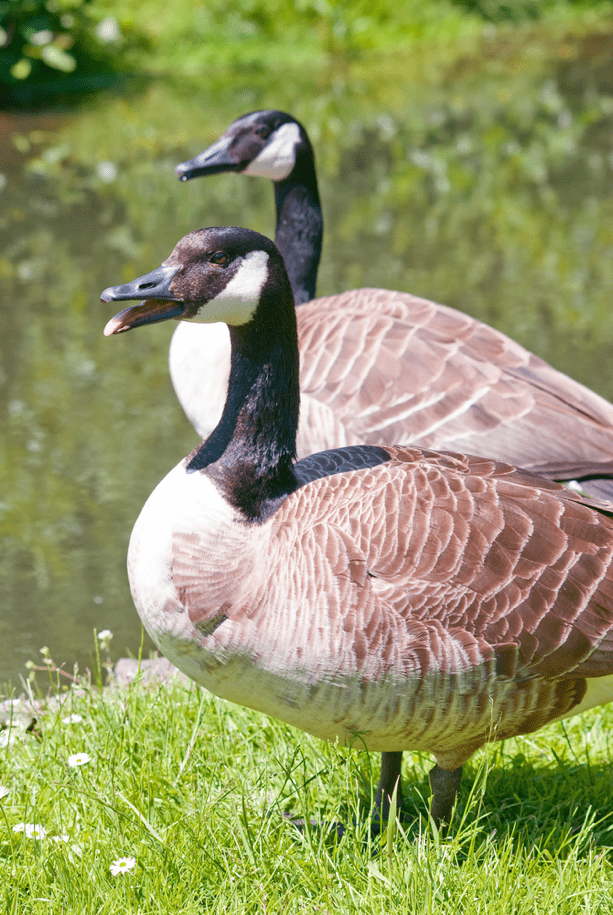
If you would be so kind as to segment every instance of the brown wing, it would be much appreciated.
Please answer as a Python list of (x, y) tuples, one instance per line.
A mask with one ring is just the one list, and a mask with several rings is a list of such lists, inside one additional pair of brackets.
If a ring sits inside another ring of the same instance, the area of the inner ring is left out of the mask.
[[(408, 628), (419, 622), (471, 642), (483, 658), (499, 653), (506, 675), (514, 678), (595, 675), (613, 672), (613, 652), (607, 650), (613, 633), (613, 520), (594, 505), (552, 483), (492, 461), (459, 455), (430, 453), (408, 448), (387, 448), (392, 460), (368, 469), (322, 478), (297, 491), (279, 511), (280, 521), (288, 511), (295, 522), (317, 525), (325, 557), (345, 557), (331, 564), (354, 584), (376, 578), (375, 592), (385, 597), (394, 614), (399, 614)], [(398, 652), (398, 620), (394, 620), (390, 651)], [(449, 664), (443, 638), (436, 664)], [(362, 621), (362, 632), (368, 632), (372, 624)], [(388, 612), (378, 606), (377, 614)]]
[[(613, 469), (613, 406), (577, 382), (554, 369), (503, 334), (459, 312), (406, 294), (365, 288), (309, 303), (297, 310), (302, 358), (301, 381), (303, 400), (316, 400), (331, 429), (334, 423), (345, 428), (344, 437), (320, 438), (330, 447), (340, 444), (404, 442), (426, 447), (486, 455), (562, 479), (590, 476), (610, 476)], [(613, 482), (608, 481), (598, 494), (613, 499)]]

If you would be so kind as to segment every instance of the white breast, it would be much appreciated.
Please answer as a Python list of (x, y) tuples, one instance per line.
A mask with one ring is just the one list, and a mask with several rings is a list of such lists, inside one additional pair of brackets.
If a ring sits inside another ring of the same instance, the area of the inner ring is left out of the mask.
[(219, 422), (227, 396), (230, 368), (230, 339), (227, 325), (222, 323), (212, 324), (195, 324), (191, 322), (181, 321), (172, 336), (169, 353), (169, 368), (174, 389), (181, 392), (181, 404), (190, 422), (202, 439), (206, 439)]
[[(191, 539), (194, 532), (198, 532), (198, 546), (204, 568), (194, 569), (194, 575), (207, 576), (206, 561), (217, 562), (221, 552), (226, 548), (236, 555), (238, 546), (234, 532), (237, 527), (236, 512), (223, 498), (212, 482), (200, 472), (186, 473), (183, 460), (160, 483), (148, 498), (134, 526), (128, 550), (128, 571), (134, 602), (145, 626), (156, 643), (172, 631), (180, 639), (183, 632), (192, 636), (192, 626), (185, 611), (185, 603), (177, 589), (175, 565), (180, 556), (177, 550), (177, 542)], [(212, 593), (211, 599), (215, 611), (219, 606), (219, 594)], [(203, 615), (207, 608), (204, 604), (202, 609)]]

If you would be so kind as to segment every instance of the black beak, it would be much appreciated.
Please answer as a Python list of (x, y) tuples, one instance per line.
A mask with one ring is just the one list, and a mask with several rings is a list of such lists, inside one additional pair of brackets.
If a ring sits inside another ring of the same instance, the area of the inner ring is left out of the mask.
[(104, 328), (104, 334), (108, 336), (146, 324), (156, 323), (181, 316), (184, 312), (186, 306), (177, 297), (171, 288), (172, 281), (177, 272), (182, 269), (182, 265), (174, 265), (160, 267), (146, 275), (142, 276), (127, 284), (106, 288), (101, 295), (101, 300), (105, 302), (146, 299), (138, 305), (128, 308), (113, 317)]
[(183, 181), (196, 177), (232, 171), (239, 171), (244, 164), (239, 161), (229, 151), (231, 139), (222, 137), (217, 142), (195, 157), (178, 165), (176, 169), (177, 176)]

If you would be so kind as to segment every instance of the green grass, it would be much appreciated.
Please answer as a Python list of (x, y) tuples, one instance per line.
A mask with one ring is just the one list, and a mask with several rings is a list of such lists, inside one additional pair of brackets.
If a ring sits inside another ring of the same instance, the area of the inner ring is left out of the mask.
[[(403, 818), (378, 840), (371, 840), (366, 823), (380, 759), (321, 742), (262, 715), (232, 706), (183, 681), (102, 690), (83, 679), (63, 694), (63, 704), (44, 703), (30, 731), (16, 724), (2, 733), (12, 739), (0, 753), (0, 783), (10, 791), (0, 802), (0, 908), (7, 913), (279, 913), (531, 913), (609, 913), (613, 899), (613, 784), (610, 778), (612, 709), (600, 709), (528, 737), (490, 746), (468, 763), (452, 828), (438, 835), (427, 821), (429, 757), (406, 753)], [(121, 857), (134, 857), (134, 869), (114, 876), (109, 866)], [(43, 826), (46, 836), (39, 840), (13, 828), (22, 823)], [(70, 766), (70, 757), (81, 752), (91, 757), (83, 766)], [(301, 833), (287, 814), (307, 821)], [(339, 841), (334, 823), (348, 825)], [(82, 721), (64, 722), (69, 715), (81, 715)]]

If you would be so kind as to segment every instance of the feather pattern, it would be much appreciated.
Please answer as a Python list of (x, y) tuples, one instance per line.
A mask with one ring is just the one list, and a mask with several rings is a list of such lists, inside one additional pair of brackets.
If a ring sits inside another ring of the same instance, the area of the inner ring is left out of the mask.
[[(301, 364), (302, 402), (313, 399), (328, 409), (345, 432), (346, 443), (406, 442), (428, 448), (481, 454), (541, 472), (551, 468), (560, 480), (575, 477), (578, 471), (597, 473), (598, 468), (613, 469), (613, 405), (556, 370), (501, 333), (457, 311), (402, 293), (372, 289), (355, 290), (304, 305), (297, 311), (300, 351), (310, 355)], [(306, 454), (312, 421), (299, 428), (298, 454)], [(327, 314), (326, 333), (322, 335), (321, 312)], [(324, 438), (324, 429), (317, 429), (317, 437)], [(336, 442), (328, 440), (325, 447), (336, 447)]]

